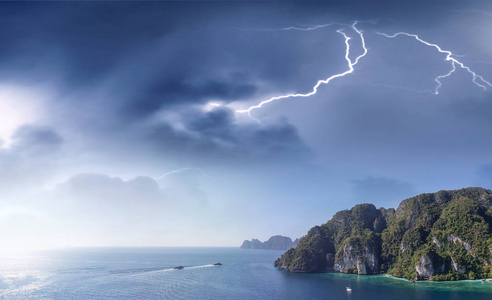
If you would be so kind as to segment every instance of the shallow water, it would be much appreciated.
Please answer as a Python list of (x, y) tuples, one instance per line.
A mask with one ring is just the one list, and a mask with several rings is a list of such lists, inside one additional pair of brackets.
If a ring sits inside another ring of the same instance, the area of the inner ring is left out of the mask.
[[(484, 284), (478, 281), (442, 282), (418, 282), (414, 284), (407, 281), (386, 276), (362, 276), (333, 273), (317, 274), (298, 274), (277, 270), (272, 263), (284, 251), (250, 250), (234, 248), (108, 248), (102, 249), (92, 248), (90, 249), (73, 249), (61, 251), (47, 251), (29, 255), (0, 258), (0, 298), (13, 299), (378, 299), (492, 299), (492, 281)], [(184, 265), (183, 270), (173, 270), (178, 265)], [(213, 266), (213, 262), (222, 262), (223, 266)], [(352, 286), (352, 292), (346, 292), (346, 286)]]

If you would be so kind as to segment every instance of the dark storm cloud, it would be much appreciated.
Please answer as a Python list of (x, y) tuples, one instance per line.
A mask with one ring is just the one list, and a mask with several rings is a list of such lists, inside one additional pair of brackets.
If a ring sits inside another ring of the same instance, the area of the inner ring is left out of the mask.
[[(345, 70), (343, 37), (333, 28), (310, 32), (267, 32), (237, 30), (241, 28), (279, 28), (296, 25), (325, 24), (333, 21), (350, 22), (356, 19), (371, 20), (380, 18), (381, 27), (387, 29), (397, 23), (400, 30), (409, 25), (428, 28), (451, 16), (447, 13), (435, 18), (436, 12), (452, 12), (458, 4), (445, 8), (437, 4), (347, 3), (339, 2), (298, 4), (294, 3), (190, 3), (83, 2), (62, 3), (39, 4), (7, 3), (1, 13), (0, 75), (10, 80), (35, 81), (52, 76), (58, 84), (59, 96), (51, 105), (64, 113), (47, 116), (58, 126), (66, 126), (71, 132), (70, 138), (91, 138), (100, 155), (109, 146), (116, 156), (121, 152), (154, 149), (155, 153), (171, 153), (185, 157), (233, 161), (240, 157), (247, 161), (306, 158), (309, 151), (293, 124), (285, 121), (259, 126), (255, 124), (237, 124), (231, 111), (217, 110), (210, 112), (195, 111), (196, 107), (211, 101), (229, 103), (240, 100), (260, 101), (269, 96), (287, 92), (309, 90), (317, 79), (326, 78), (328, 65), (330, 75)], [(371, 132), (361, 139), (371, 139), (371, 133), (388, 139), (401, 137), (399, 124), (388, 127), (384, 121), (399, 120), (390, 114), (375, 112), (372, 119), (364, 115), (356, 120), (351, 120), (352, 108), (348, 107), (349, 113), (336, 113), (343, 123), (356, 122), (340, 129), (350, 138), (361, 124)], [(184, 130), (178, 129), (172, 121), (154, 120), (163, 111), (181, 112)], [(355, 101), (373, 103), (369, 93), (352, 88), (350, 97)], [(363, 26), (368, 35), (374, 24), (364, 22)]]
[(3, 28), (0, 32), (3, 42), (0, 46), (1, 64), (13, 68), (27, 68), (29, 64), (39, 64), (46, 60), (52, 67), (59, 69), (53, 71), (64, 72), (65, 80), (73, 87), (94, 83), (110, 73), (121, 61), (122, 57), (127, 56), (147, 42), (174, 32), (177, 27), (186, 27), (187, 21), (193, 20), (197, 23), (203, 22), (203, 17), (195, 13), (187, 18), (177, 16), (183, 13), (184, 8), (180, 5), (162, 6), (149, 4), (125, 3), (114, 4), (101, 2), (83, 3), (72, 2), (68, 3), (11, 3), (3, 4), (0, 23)]
[(228, 109), (215, 109), (211, 111), (206, 113), (195, 112), (194, 116), (189, 118), (190, 120), (186, 126), (186, 128), (192, 131), (196, 132), (200, 132), (202, 136), (209, 137), (216, 137), (225, 140), (232, 140), (236, 138), (230, 134), (230, 133), (234, 120), (234, 115), (232, 111)]
[[(204, 4), (189, 5), (180, 3), (54, 3), (26, 5), (21, 3), (10, 3), (4, 6), (3, 16), (0, 20), (2, 42), (0, 49), (0, 76), (8, 80), (33, 82), (53, 78), (57, 82), (58, 96), (51, 105), (60, 113), (49, 117), (56, 126), (64, 126), (70, 133), (68, 139), (95, 138), (98, 154), (104, 153), (104, 143), (110, 144), (115, 152), (132, 151), (130, 142), (144, 143), (164, 153), (178, 153), (183, 156), (212, 157), (219, 160), (231, 160), (241, 157), (245, 160), (259, 159), (276, 160), (288, 158), (305, 158), (308, 151), (293, 125), (280, 121), (272, 125), (236, 124), (233, 112), (225, 109), (204, 113), (189, 107), (215, 101), (226, 103), (257, 98), (260, 92), (269, 92), (279, 87), (286, 90), (299, 80), (298, 71), (303, 63), (299, 58), (309, 56), (305, 50), (310, 46), (291, 42), (291, 36), (247, 33), (232, 29), (262, 15), (275, 15), (277, 6), (272, 4), (259, 5), (267, 10), (258, 14), (257, 5), (235, 4), (212, 5)], [(186, 132), (180, 131), (166, 121), (146, 122), (163, 111), (181, 111)], [(271, 47), (276, 43), (289, 46), (289, 52), (280, 47)], [(303, 76), (300, 80), (308, 84), (313, 79)]]
[(251, 163), (255, 161), (268, 162), (279, 162), (288, 159), (308, 159), (311, 154), (309, 149), (300, 138), (295, 128), (284, 120), (265, 126), (254, 123), (236, 124), (233, 111), (227, 108), (217, 108), (207, 112), (196, 110), (191, 110), (184, 113), (183, 125), (185, 130), (177, 130), (166, 123), (148, 128), (149, 134), (146, 140), (151, 141), (157, 151), (161, 153), (169, 153), (186, 157), (193, 157), (194, 161), (206, 162), (219, 161), (238, 164)]
[[(217, 96), (231, 97), (233, 101), (254, 91), (253, 86), (243, 82), (236, 87), (229, 87), (234, 76), (225, 79), (203, 78), (204, 74), (213, 74), (232, 61), (227, 51), (250, 47), (252, 43), (245, 38), (230, 41), (237, 33), (230, 25), (238, 24), (223, 16), (234, 14), (239, 16), (239, 23), (248, 13), (240, 11), (244, 4), (232, 4), (214, 5), (197, 3), (191, 7), (185, 3), (109, 3), (99, 2), (71, 3), (48, 3), (40, 4), (10, 3), (2, 5), (0, 25), (0, 36), (3, 42), (0, 46), (0, 65), (5, 76), (25, 75), (31, 69), (40, 69), (33, 77), (40, 79), (48, 73), (55, 72), (62, 76), (64, 83), (71, 89), (96, 85), (114, 75), (114, 71), (122, 71), (122, 66), (131, 71), (119, 87), (131, 91), (137, 90), (143, 97), (157, 95), (184, 93), (184, 97)], [(252, 57), (243, 57), (243, 66), (252, 62)], [(279, 53), (278, 62), (291, 53)], [(279, 68), (267, 68), (280, 76)], [(265, 61), (255, 53), (251, 53), (258, 59)], [(271, 13), (272, 5), (267, 5)], [(245, 6), (246, 10), (255, 9)], [(152, 61), (145, 60), (150, 56)]]
[(370, 176), (363, 179), (357, 180), (353, 180), (354, 194), (358, 203), (371, 203), (388, 208), (388, 206), (395, 206), (401, 201), (416, 194), (416, 188), (410, 183), (400, 181), (396, 179), (380, 177), (374, 177)]
[[(0, 63), (3, 72), (9, 70), (20, 76), (20, 72), (36, 66), (44, 69), (48, 67), (63, 74), (63, 79), (70, 88), (95, 84), (99, 81), (104, 80), (124, 63), (143, 63), (145, 68), (160, 68), (161, 77), (140, 87), (151, 95), (167, 89), (158, 87), (174, 86), (179, 91), (189, 86), (184, 80), (197, 73), (203, 76), (203, 70), (213, 73), (224, 65), (251, 66), (265, 74), (263, 78), (284, 86), (292, 83), (292, 73), (302, 62), (298, 61), (303, 55), (302, 43), (289, 42), (287, 47), (282, 46), (280, 51), (268, 53), (285, 37), (255, 32), (251, 33), (239, 32), (233, 28), (249, 27), (254, 23), (260, 28), (278, 28), (302, 24), (322, 24), (334, 21), (349, 22), (355, 19), (370, 20), (379, 19), (392, 25), (397, 21), (400, 25), (411, 22), (412, 26), (428, 26), (430, 22), (439, 22), (436, 12), (443, 12), (443, 4), (419, 3), (363, 3), (323, 2), (302, 3), (195, 3), (121, 2), (19, 3), (3, 3), (0, 15), (0, 37), (2, 41), (0, 48)], [(149, 47), (162, 52), (162, 57), (149, 63), (134, 57)], [(228, 84), (227, 80), (215, 84), (213, 80), (199, 85), (197, 91), (203, 90), (207, 94), (216, 94), (216, 85)], [(453, 12), (458, 4), (449, 2), (445, 11)], [(136, 81), (144, 74), (136, 73), (129, 76)], [(231, 55), (231, 51), (240, 53), (238, 62)], [(42, 71), (36, 76), (44, 76)]]
[(225, 79), (221, 81), (214, 79), (206, 79), (202, 82), (196, 83), (187, 82), (187, 78), (172, 78), (159, 82), (150, 84), (144, 87), (138, 92), (136, 97), (128, 100), (128, 103), (122, 109), (125, 116), (132, 120), (145, 118), (157, 112), (163, 107), (179, 104), (181, 105), (188, 102), (194, 103), (199, 102), (204, 102), (211, 99), (218, 99), (231, 101), (243, 99), (254, 94), (257, 90), (256, 86), (250, 83), (238, 82), (232, 78)]
[(16, 152), (26, 152), (32, 155), (39, 154), (53, 154), (60, 149), (63, 142), (62, 137), (57, 132), (50, 128), (44, 127), (38, 127), (30, 125), (25, 125), (18, 128), (12, 137), (12, 149), (9, 151)]

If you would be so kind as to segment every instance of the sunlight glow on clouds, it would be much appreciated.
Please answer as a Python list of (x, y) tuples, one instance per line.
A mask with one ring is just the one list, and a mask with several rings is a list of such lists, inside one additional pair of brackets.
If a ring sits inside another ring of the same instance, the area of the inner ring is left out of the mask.
[[(460, 55), (459, 59), (492, 82), (490, 27), (490, 16), (473, 12), (473, 2), (408, 1), (404, 3), (363, 1), (287, 2), (144, 2), (0, 2), (0, 226), (0, 235), (8, 238), (11, 249), (37, 246), (239, 246), (244, 239), (255, 236), (263, 240), (277, 234), (299, 237), (315, 224), (326, 222), (336, 211), (369, 201), (391, 208), (405, 197), (424, 192), (460, 188), (479, 182), (486, 188), (492, 187), (491, 176), (492, 89), (477, 88), (464, 70), (444, 79), (438, 95), (432, 95), (436, 76), (451, 71), (445, 55), (410, 38), (387, 38), (376, 33), (410, 32)], [(351, 24), (356, 20), (379, 20), (359, 23), (356, 28), (323, 27), (318, 30), (242, 31), (233, 28), (290, 28), (335, 22)], [(306, 93), (304, 101), (276, 101), (253, 111), (260, 124), (238, 110), (291, 93)], [(310, 92), (319, 79), (349, 71), (316, 92)]]
[(3, 145), (0, 146), (7, 147), (11, 144), (11, 137), (15, 130), (21, 125), (38, 121), (41, 119), (43, 101), (44, 102), (46, 98), (45, 92), (29, 86), (0, 85), (0, 112), (1, 116), (0, 121), (0, 140), (4, 141)]

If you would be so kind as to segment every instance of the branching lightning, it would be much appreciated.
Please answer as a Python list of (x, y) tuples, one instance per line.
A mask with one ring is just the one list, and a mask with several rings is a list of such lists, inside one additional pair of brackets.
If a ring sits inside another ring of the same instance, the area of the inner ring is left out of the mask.
[(183, 172), (190, 171), (194, 170), (202, 172), (200, 168), (196, 168), (186, 167), (187, 168), (183, 168), (175, 170), (165, 173), (158, 177), (152, 178), (155, 180), (160, 180), (170, 175)]
[[(351, 37), (345, 33), (341, 28), (335, 31), (343, 36), (345, 45), (345, 58), (348, 69), (342, 73), (336, 74), (324, 79), (317, 81), (310, 91), (305, 93), (293, 93), (282, 95), (272, 97), (248, 108), (235, 110), (236, 113), (247, 113), (250, 118), (261, 124), (261, 122), (252, 116), (252, 111), (261, 108), (265, 105), (274, 101), (292, 98), (306, 98), (315, 95), (321, 85), (328, 84), (333, 80), (350, 74), (354, 72), (356, 66), (363, 57), (365, 57), (368, 51), (363, 33), (356, 25), (361, 22), (357, 21), (352, 24), (345, 24), (337, 22), (333, 22), (325, 24), (307, 27), (289, 27), (273, 29), (238, 29), (245, 31), (288, 31), (292, 30), (303, 31), (309, 31), (324, 28), (335, 25), (338, 25), (351, 28), (359, 36), (363, 53), (352, 59), (350, 55), (351, 51), (350, 44)], [(455, 73), (458, 67), (469, 73), (472, 77), (472, 83), (486, 91), (488, 87), (492, 87), (492, 83), (476, 73), (457, 58), (465, 56), (459, 55), (447, 50), (442, 49), (439, 45), (425, 41), (415, 34), (403, 32), (399, 32), (392, 35), (379, 32), (375, 33), (390, 38), (395, 38), (399, 36), (405, 36), (413, 38), (419, 42), (429, 47), (435, 48), (440, 53), (445, 54), (445, 60), (451, 64), (451, 68), (449, 72), (435, 77), (436, 86), (433, 90), (418, 90), (397, 86), (386, 86), (388, 87), (401, 88), (421, 93), (439, 94), (439, 91), (442, 85), (442, 80), (451, 76)], [(364, 21), (373, 23), (376, 21)]]
[(333, 75), (325, 79), (317, 81), (317, 82), (312, 88), (311, 92), (305, 93), (295, 93), (277, 96), (271, 98), (263, 101), (258, 104), (242, 110), (236, 110), (236, 113), (247, 113), (251, 118), (259, 123), (261, 123), (250, 114), (252, 110), (260, 108), (266, 104), (279, 100), (291, 98), (305, 97), (309, 97), (316, 94), (318, 92), (318, 88), (323, 84), (327, 84), (333, 80), (350, 74), (354, 71), (354, 67), (359, 61), (362, 58), (367, 54), (368, 50), (366, 46), (364, 36), (362, 31), (355, 26), (359, 23), (356, 21), (351, 25), (343, 24), (335, 22), (323, 25), (313, 26), (315, 27), (303, 28), (291, 27), (280, 29), (283, 30), (313, 30), (333, 25), (334, 24), (338, 24), (350, 27), (358, 34), (361, 40), (361, 46), (364, 52), (358, 56), (353, 61), (350, 57), (350, 42), (351, 38), (341, 29), (336, 31), (343, 36), (346, 48), (345, 55), (345, 59), (347, 62), (348, 70), (338, 74)]
[(288, 31), (292, 30), (303, 31), (310, 31), (319, 29), (331, 26), (337, 24), (335, 25), (347, 26), (347, 24), (345, 24), (337, 22), (332, 22), (327, 24), (317, 25), (309, 27), (296, 27), (294, 26), (282, 28), (234, 28), (241, 31)]
[(476, 85), (486, 90), (487, 86), (492, 87), (492, 83), (486, 80), (481, 76), (477, 74), (468, 67), (454, 57), (457, 57), (451, 51), (447, 50), (443, 50), (439, 45), (431, 43), (421, 39), (418, 35), (404, 32), (399, 32), (392, 35), (387, 34), (379, 32), (375, 32), (378, 34), (384, 36), (388, 38), (395, 38), (399, 36), (406, 36), (411, 37), (423, 44), (436, 49), (441, 53), (446, 54), (445, 60), (451, 62), (452, 69), (446, 74), (437, 76), (434, 80), (436, 81), (437, 85), (434, 91), (434, 94), (438, 94), (441, 86), (442, 86), (441, 79), (446, 78), (452, 75), (456, 70), (456, 65), (467, 71), (468, 73), (472, 75), (472, 82)]

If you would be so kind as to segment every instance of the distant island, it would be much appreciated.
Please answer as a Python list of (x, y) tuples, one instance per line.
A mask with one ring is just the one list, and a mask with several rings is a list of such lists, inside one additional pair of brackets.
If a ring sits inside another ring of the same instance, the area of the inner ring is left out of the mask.
[(296, 248), (292, 248), (275, 261), (275, 266), (294, 272), (316, 272), (333, 271), (360, 274), (375, 274), (386, 273), (393, 276), (413, 280), (451, 280), (492, 278), (492, 190), (474, 187), (457, 190), (422, 194), (402, 201), (397, 209), (377, 209), (373, 204), (359, 204), (348, 210), (337, 212), (332, 219), (323, 225), (313, 227), (299, 242)]
[(250, 241), (246, 239), (240, 247), (240, 248), (245, 249), (256, 249), (279, 250), (287, 250), (296, 247), (300, 239), (292, 240), (291, 238), (279, 235), (271, 237), (268, 241), (262, 242), (257, 239), (253, 239)]

